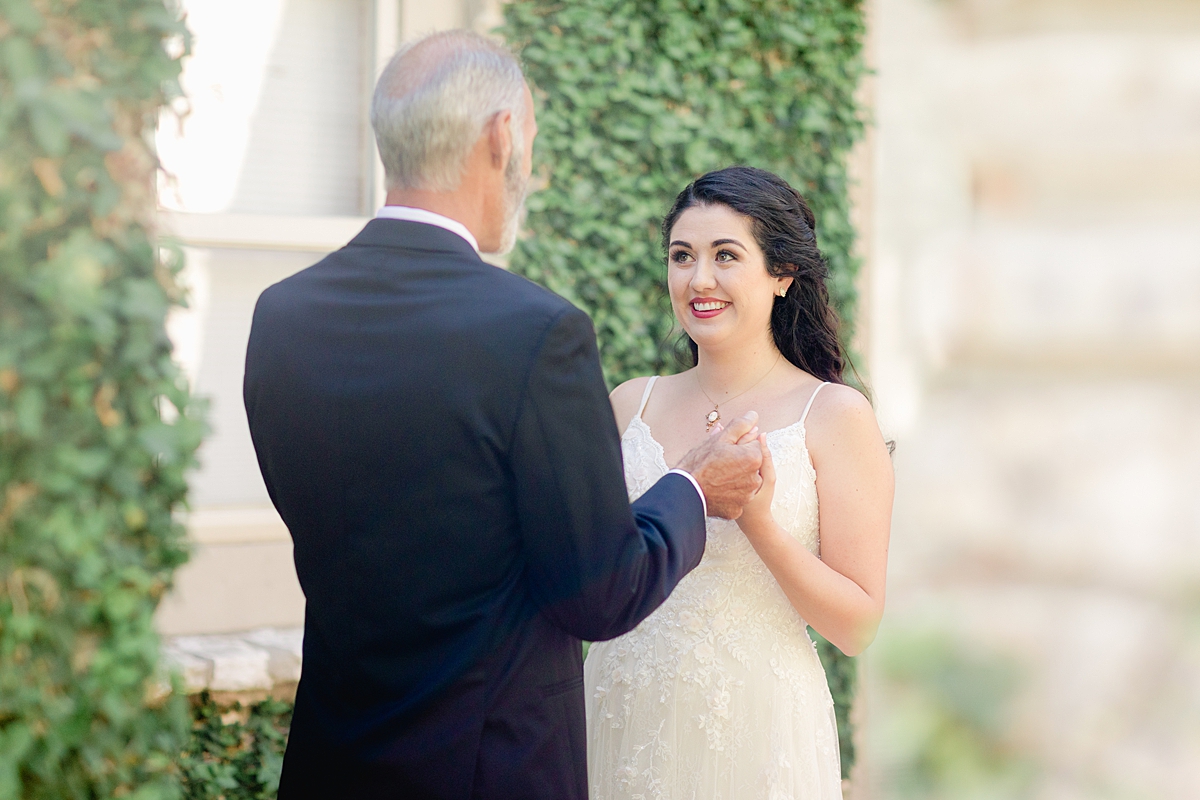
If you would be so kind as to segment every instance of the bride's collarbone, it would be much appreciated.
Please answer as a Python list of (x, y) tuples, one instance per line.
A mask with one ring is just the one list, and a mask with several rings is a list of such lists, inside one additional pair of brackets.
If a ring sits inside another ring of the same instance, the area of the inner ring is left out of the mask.
[[(683, 374), (659, 381), (642, 414), (642, 421), (649, 429), (653, 438), (663, 450), (664, 459), (668, 465), (677, 463), (685, 454), (708, 436), (707, 419), (714, 406), (696, 387), (695, 380), (681, 381)], [(803, 409), (811, 394), (822, 382), (805, 374), (802, 379), (790, 381), (758, 393), (750, 393), (726, 405), (718, 403), (719, 424), (727, 426), (740, 416), (752, 410), (759, 414), (758, 425), (761, 431), (770, 432), (797, 427)]]

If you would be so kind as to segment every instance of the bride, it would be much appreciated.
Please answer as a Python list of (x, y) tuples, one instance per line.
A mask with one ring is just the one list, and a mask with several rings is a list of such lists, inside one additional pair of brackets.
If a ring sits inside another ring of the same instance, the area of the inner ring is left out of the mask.
[(806, 626), (811, 626), (848, 655), (857, 655), (872, 641), (883, 611), (893, 480), (889, 455), (867, 398), (841, 381), (845, 361), (826, 287), (827, 267), (817, 247), (814, 217), (803, 198), (778, 176), (755, 168), (734, 167), (707, 174), (682, 191), (663, 224), (671, 306), (689, 341), (695, 367), (678, 375), (633, 379), (614, 390), (611, 399), (622, 436), (624, 463), (630, 497), (639, 496), (703, 436), (750, 409), (760, 412), (763, 486), (736, 522), (709, 517), (704, 558), (658, 609), (630, 634), (592, 645), (585, 664), (589, 785), (593, 800), (698, 798), (827, 800), (841, 797), (837, 733), (830, 691)]

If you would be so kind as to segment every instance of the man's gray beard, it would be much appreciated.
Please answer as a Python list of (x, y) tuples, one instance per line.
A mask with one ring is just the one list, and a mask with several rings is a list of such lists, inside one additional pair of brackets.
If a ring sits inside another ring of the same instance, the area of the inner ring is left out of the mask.
[(515, 151), (506, 166), (503, 202), (504, 216), (504, 224), (499, 247), (496, 252), (501, 255), (511, 252), (515, 244), (524, 216), (524, 205), (529, 182), (521, 176), (522, 159), (521, 154)]

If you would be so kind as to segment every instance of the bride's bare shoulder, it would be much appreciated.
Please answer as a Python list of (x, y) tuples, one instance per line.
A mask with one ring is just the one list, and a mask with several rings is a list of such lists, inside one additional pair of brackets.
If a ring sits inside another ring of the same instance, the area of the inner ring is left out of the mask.
[(823, 387), (814, 399), (806, 421), (809, 447), (815, 458), (826, 449), (849, 451), (869, 451), (876, 455), (882, 453), (886, 457), (886, 448), (872, 404), (862, 393), (853, 387), (841, 384), (830, 384)]
[(821, 387), (812, 402), (807, 421), (810, 428), (828, 428), (841, 429), (847, 426), (855, 427), (867, 424), (871, 426), (876, 425), (874, 411), (870, 402), (860, 391), (853, 387), (845, 384), (830, 383)]
[(637, 411), (650, 376), (644, 376), (631, 379), (619, 385), (610, 393), (609, 397), (619, 431), (623, 432), (628, 426)]
[[(810, 414), (816, 414), (820, 408), (825, 415), (855, 414), (873, 410), (870, 401), (857, 389), (850, 385), (834, 383), (828, 383), (822, 387), (813, 402)], [(810, 396), (815, 387), (807, 390)]]

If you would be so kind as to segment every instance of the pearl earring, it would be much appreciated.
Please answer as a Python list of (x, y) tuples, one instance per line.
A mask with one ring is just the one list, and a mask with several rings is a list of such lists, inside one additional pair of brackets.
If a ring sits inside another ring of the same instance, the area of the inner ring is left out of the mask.
[(787, 292), (787, 288), (785, 287), (779, 291), (778, 296), (781, 297), (785, 297)]

